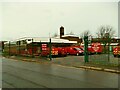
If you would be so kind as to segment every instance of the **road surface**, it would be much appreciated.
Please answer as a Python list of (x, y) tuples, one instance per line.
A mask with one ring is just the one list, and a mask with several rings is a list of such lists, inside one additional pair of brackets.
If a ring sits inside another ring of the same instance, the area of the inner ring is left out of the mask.
[(118, 86), (118, 74), (106, 72), (98, 71), (87, 70), (74, 68), (68, 67), (52, 64), (42, 64), (34, 62), (28, 62), (17, 60), (13, 60), (5, 58), (2, 58), (2, 84), (3, 88), (117, 88)]

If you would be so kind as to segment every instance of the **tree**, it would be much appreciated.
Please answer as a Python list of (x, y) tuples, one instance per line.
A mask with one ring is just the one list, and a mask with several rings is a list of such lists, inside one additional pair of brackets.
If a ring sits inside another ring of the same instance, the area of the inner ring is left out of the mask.
[(84, 38), (84, 36), (89, 36), (87, 37), (91, 36), (90, 32), (91, 31), (87, 30), (82, 33), (80, 35), (81, 38)]
[(102, 26), (99, 28), (97, 33), (96, 33), (98, 38), (107, 38), (109, 35), (109, 38), (112, 38), (114, 36), (115, 32), (116, 31), (114, 31), (112, 26), (107, 26), (109, 25), (105, 26)]
[(114, 36), (115, 32), (116, 31), (114, 31), (112, 26), (106, 25), (108, 26), (102, 26), (99, 28), (97, 33), (96, 33), (99, 41), (102, 43), (103, 43), (104, 47), (104, 51), (106, 54), (106, 45), (108, 44), (109, 45), (111, 41), (111, 38)]
[(80, 34), (80, 38), (84, 41), (84, 36), (88, 36), (89, 43), (88, 41), (89, 45), (91, 42), (92, 36), (89, 30), (87, 30), (85, 31)]

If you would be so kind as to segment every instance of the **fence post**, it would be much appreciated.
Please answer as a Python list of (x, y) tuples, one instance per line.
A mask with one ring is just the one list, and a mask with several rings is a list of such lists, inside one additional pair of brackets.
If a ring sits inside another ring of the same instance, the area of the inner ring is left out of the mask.
[(32, 59), (33, 57), (33, 53), (34, 55), (33, 48), (33, 37), (32, 40)]
[(10, 40), (9, 42), (9, 57), (10, 55)]
[(18, 44), (19, 46), (19, 56), (20, 54), (20, 39)]
[(2, 54), (4, 51), (4, 42), (2, 40)]
[(109, 50), (111, 40), (109, 35), (108, 37), (108, 63), (110, 60), (110, 48)]
[(84, 55), (85, 53), (84, 60), (86, 62), (88, 62), (88, 36), (84, 36)]
[(40, 51), (39, 49), (40, 55), (42, 53), (42, 49), (41, 40), (40, 41)]
[(51, 39), (50, 37), (49, 44), (49, 50), (50, 48), (49, 52), (49, 56), (50, 60), (52, 60), (51, 49)]

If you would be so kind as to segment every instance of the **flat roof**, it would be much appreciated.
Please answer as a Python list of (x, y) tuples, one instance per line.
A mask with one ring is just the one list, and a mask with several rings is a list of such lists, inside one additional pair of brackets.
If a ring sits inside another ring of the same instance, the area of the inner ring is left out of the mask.
[[(25, 40), (28, 42), (26, 43), (31, 43), (33, 38), (33, 42), (45, 42), (43, 43), (48, 42), (46, 43), (50, 42), (50, 38), (48, 37), (22, 37), (24, 38), (20, 38), (15, 40), (13, 40), (9, 42), (14, 43), (18, 41)], [(74, 44), (78, 42), (76, 41), (70, 41), (65, 39), (55, 38), (51, 38), (51, 43), (73, 43)], [(6, 43), (10, 43), (8, 42), (10, 41), (6, 42)]]
[(75, 35), (65, 34), (67, 35), (63, 35), (62, 37), (79, 37)]

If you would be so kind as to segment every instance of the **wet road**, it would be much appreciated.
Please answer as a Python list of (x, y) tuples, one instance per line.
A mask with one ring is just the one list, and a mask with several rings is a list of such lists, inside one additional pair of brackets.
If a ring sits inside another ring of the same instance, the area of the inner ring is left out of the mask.
[(99, 71), (95, 71), (80, 69), (73, 68), (67, 67), (62, 66), (53, 64), (43, 64), (32, 62), (27, 62), (15, 60), (11, 60), (4, 58), (2, 60), (2, 82), (3, 88), (117, 88), (118, 86), (118, 74), (105, 72)]

